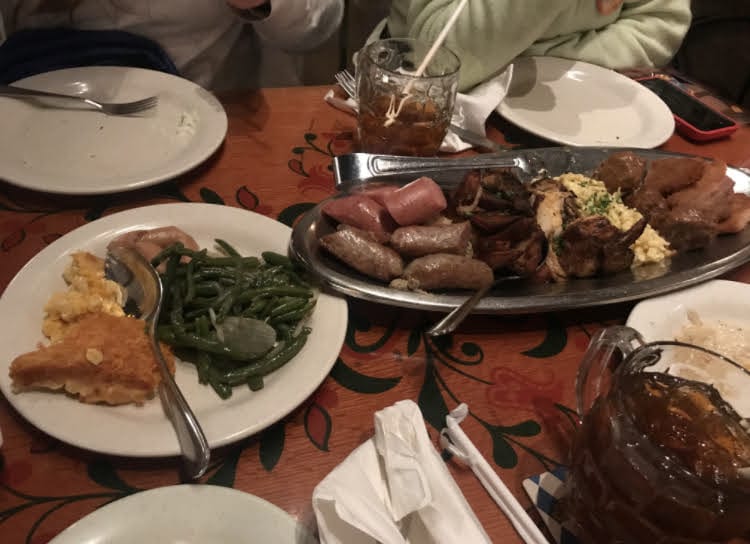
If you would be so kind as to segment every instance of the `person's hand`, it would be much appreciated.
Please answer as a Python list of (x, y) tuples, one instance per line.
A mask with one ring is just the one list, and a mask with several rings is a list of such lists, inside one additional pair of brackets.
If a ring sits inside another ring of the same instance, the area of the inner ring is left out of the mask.
[(251, 9), (259, 7), (265, 4), (269, 3), (269, 0), (227, 0), (228, 4), (238, 9), (243, 10)]

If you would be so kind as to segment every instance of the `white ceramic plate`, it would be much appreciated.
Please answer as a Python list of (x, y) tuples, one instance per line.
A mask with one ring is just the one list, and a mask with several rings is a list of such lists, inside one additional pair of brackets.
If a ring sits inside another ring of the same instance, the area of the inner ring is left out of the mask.
[(135, 494), (101, 507), (72, 525), (50, 541), (50, 544), (93, 544), (97, 543), (118, 544), (147, 543), (180, 544), (238, 543), (309, 544), (316, 542), (307, 530), (281, 509), (259, 497), (230, 488), (208, 485), (178, 485), (153, 489)]
[[(66, 287), (61, 275), (68, 264), (73, 251), (83, 249), (103, 257), (108, 241), (126, 231), (174, 224), (193, 236), (201, 247), (214, 248), (214, 238), (223, 238), (245, 255), (258, 255), (266, 249), (286, 254), (291, 231), (287, 226), (261, 215), (238, 208), (210, 204), (178, 203), (138, 208), (114, 214), (85, 225), (58, 239), (34, 257), (13, 279), (0, 300), (0, 315), (13, 318), (4, 320), (0, 335), (0, 389), (14, 407), (31, 423), (51, 436), (78, 447), (109, 454), (138, 457), (178, 455), (180, 450), (176, 437), (157, 397), (141, 406), (130, 405), (114, 407), (84, 404), (62, 394), (47, 392), (13, 393), (8, 371), (10, 363), (17, 355), (32, 350), (44, 338), (41, 332), (44, 305), (51, 294)], [(296, 357), (266, 378), (264, 388), (254, 393), (245, 387), (236, 387), (230, 399), (221, 400), (210, 387), (199, 384), (194, 365), (179, 362), (174, 377), (205, 431), (209, 444), (213, 448), (232, 442), (262, 430), (285, 416), (305, 400), (327, 376), (339, 353), (346, 333), (347, 309), (343, 299), (322, 293), (309, 322), (312, 331), (303, 349)]]
[(639, 331), (647, 341), (667, 340), (672, 342), (688, 322), (687, 311), (696, 311), (704, 323), (720, 321), (735, 323), (746, 326), (745, 330), (750, 331), (750, 284), (725, 280), (713, 280), (685, 289), (641, 301), (632, 310), (627, 321), (627, 325)]
[(525, 130), (554, 142), (576, 146), (595, 146), (653, 148), (665, 142), (674, 132), (674, 118), (666, 104), (654, 93), (639, 83), (617, 72), (587, 63), (551, 57), (522, 57), (513, 62), (513, 76), (509, 90), (497, 110), (502, 116)]
[(54, 103), (62, 107), (49, 107), (51, 103), (0, 97), (0, 118), (4, 127), (0, 134), (0, 179), (26, 188), (54, 193), (77, 194), (101, 194), (140, 188), (173, 178), (195, 167), (211, 155), (223, 141), (227, 130), (227, 118), (223, 107), (212, 94), (188, 80), (161, 72), (129, 67), (83, 67), (48, 72), (17, 81), (14, 85), (40, 90), (85, 96), (107, 102), (131, 101), (155, 95), (160, 99), (155, 108), (133, 116), (110, 116), (63, 100)]
[[(688, 312), (695, 312), (704, 324), (710, 327), (716, 327), (721, 323), (734, 329), (744, 331), (738, 333), (743, 340), (746, 347), (750, 341), (750, 285), (726, 280), (714, 280), (690, 288), (642, 301), (632, 309), (626, 324), (642, 333), (646, 341), (675, 340), (685, 326), (689, 325)], [(747, 374), (728, 365), (720, 365), (715, 367), (705, 368), (704, 380), (713, 384), (742, 417), (750, 417), (750, 398), (746, 387), (750, 383)], [(682, 361), (669, 358), (664, 358), (650, 369), (681, 375), (683, 366)], [(691, 372), (688, 379), (695, 379), (696, 366), (687, 365)]]

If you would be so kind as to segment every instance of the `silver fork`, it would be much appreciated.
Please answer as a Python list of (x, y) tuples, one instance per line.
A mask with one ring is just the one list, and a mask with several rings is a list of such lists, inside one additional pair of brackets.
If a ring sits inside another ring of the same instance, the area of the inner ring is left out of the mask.
[(350, 98), (356, 99), (356, 85), (354, 76), (347, 70), (336, 72), (335, 77), (336, 81)]
[(127, 115), (141, 112), (156, 106), (158, 101), (158, 97), (154, 96), (132, 102), (120, 103), (112, 103), (100, 102), (87, 97), (54, 93), (29, 89), (8, 85), (0, 85), (0, 96), (19, 98), (49, 98), (74, 100), (83, 103), (108, 115)]

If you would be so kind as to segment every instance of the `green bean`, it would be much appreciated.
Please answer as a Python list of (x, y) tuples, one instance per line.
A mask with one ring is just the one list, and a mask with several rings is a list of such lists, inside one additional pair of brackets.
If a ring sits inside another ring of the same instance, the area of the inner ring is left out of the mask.
[(216, 239), (215, 242), (223, 252), (229, 256), (234, 257), (241, 257), (241, 256), (234, 247), (227, 242), (221, 239)]
[(293, 264), (290, 259), (286, 256), (272, 251), (266, 251), (261, 253), (263, 260), (267, 263), (274, 266), (281, 266), (285, 268), (293, 268)]
[(262, 376), (255, 375), (251, 376), (247, 379), (247, 383), (251, 391), (258, 391), (264, 387), (264, 381)]
[[(177, 243), (164, 250), (151, 262), (156, 266), (165, 262), (165, 269), (161, 276), (165, 291), (164, 307), (157, 329), (157, 337), (196, 366), (200, 383), (209, 384), (222, 399), (232, 395), (232, 387), (245, 384), (253, 390), (261, 389), (264, 385), (262, 376), (277, 369), (295, 356), (304, 345), (310, 330), (305, 327), (297, 334), (298, 325), (312, 310), (316, 302), (312, 286), (301, 277), (293, 262), (287, 256), (272, 252), (263, 252), (260, 259), (256, 257), (242, 257), (234, 247), (224, 240), (216, 239), (215, 244), (222, 256), (209, 256), (207, 250), (193, 251)], [(219, 323), (229, 316), (248, 317), (267, 321), (276, 331), (276, 343), (268, 352), (258, 357), (248, 358), (242, 351), (220, 341), (212, 323)]]
[(257, 375), (265, 375), (279, 368), (297, 354), (305, 344), (310, 329), (304, 329), (300, 333), (289, 342), (285, 344), (283, 348), (270, 356), (265, 356), (258, 361), (228, 372), (221, 377), (225, 384), (238, 385), (246, 381), (250, 376)]

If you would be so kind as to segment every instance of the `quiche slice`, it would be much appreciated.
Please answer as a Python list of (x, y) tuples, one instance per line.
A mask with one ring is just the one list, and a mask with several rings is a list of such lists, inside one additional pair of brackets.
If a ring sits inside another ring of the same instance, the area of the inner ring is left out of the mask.
[[(115, 316), (104, 313), (86, 314), (70, 326), (63, 339), (19, 356), (11, 363), (9, 372), (15, 392), (38, 389), (63, 390), (85, 403), (102, 403), (113, 405), (132, 403), (140, 404), (153, 397), (161, 379), (159, 370), (145, 328), (145, 322), (130, 316)], [(162, 350), (170, 371), (174, 374), (174, 358), (168, 347), (162, 344)]]

